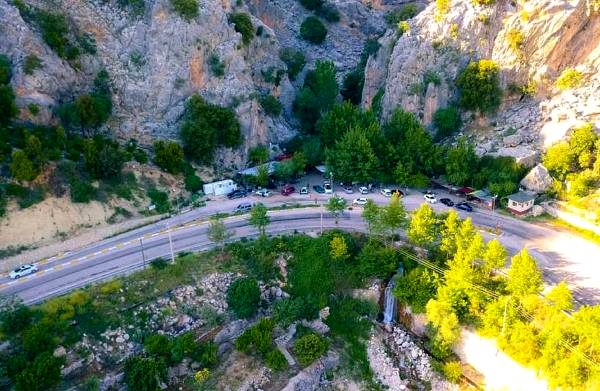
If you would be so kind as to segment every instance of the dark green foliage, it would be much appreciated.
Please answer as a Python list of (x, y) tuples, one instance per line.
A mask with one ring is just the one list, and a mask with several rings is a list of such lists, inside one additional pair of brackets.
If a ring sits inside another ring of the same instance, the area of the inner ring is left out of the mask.
[(145, 0), (119, 0), (118, 3), (123, 7), (128, 7), (134, 15), (141, 15), (143, 12), (145, 8)]
[(69, 60), (75, 60), (79, 55), (79, 48), (71, 43), (68, 37), (69, 29), (67, 20), (63, 14), (47, 12), (42, 10), (36, 10), (35, 15), (35, 19), (42, 32), (42, 37), (47, 44), (62, 58)]
[(440, 284), (440, 278), (438, 274), (423, 267), (418, 267), (411, 270), (404, 276), (397, 278), (395, 287), (393, 293), (400, 302), (410, 305), (411, 309), (414, 313), (424, 313), (427, 302), (431, 299), (435, 297), (437, 289)]
[(460, 88), (460, 105), (469, 110), (477, 110), (483, 113), (490, 113), (495, 111), (499, 106), (501, 101), (502, 93), (500, 86), (499, 71), (499, 66), (493, 61), (484, 59), (469, 63), (467, 67), (461, 72), (456, 81), (456, 85)]
[(299, 92), (294, 102), (293, 107), (294, 112), (301, 122), (303, 130), (310, 133), (314, 132), (314, 128), (321, 115), (329, 110), (334, 104), (338, 94), (338, 90), (335, 67), (331, 61), (323, 61), (317, 60), (314, 70), (307, 73), (303, 87)]
[(279, 86), (282, 78), (285, 73), (285, 71), (274, 67), (270, 67), (265, 70), (261, 70), (261, 73), (265, 81), (269, 83), (273, 83), (275, 86)]
[(0, 125), (5, 125), (9, 124), (18, 112), (17, 108), (15, 104), (15, 96), (12, 87), (9, 85), (0, 85)]
[(293, 350), (300, 364), (304, 367), (309, 365), (324, 354), (329, 349), (329, 342), (323, 337), (315, 333), (309, 333), (297, 339), (294, 344)]
[(488, 188), (492, 193), (502, 197), (512, 194), (518, 190), (519, 182), (525, 175), (527, 171), (526, 167), (516, 162), (514, 158), (510, 157), (496, 157), (485, 155), (479, 161), (479, 166), (477, 171), (473, 177), (473, 185), (478, 188)]
[(335, 6), (335, 5), (328, 3), (326, 3), (316, 10), (316, 14), (318, 15), (327, 21), (333, 23), (338, 22), (340, 19), (340, 13), (336, 7)]
[(231, 14), (229, 18), (230, 22), (234, 24), (235, 31), (240, 33), (242, 36), (242, 41), (245, 46), (249, 45), (255, 35), (255, 31), (250, 17), (247, 13), (241, 12)]
[(306, 62), (304, 54), (301, 52), (291, 48), (284, 48), (280, 50), (279, 55), (280, 59), (286, 64), (287, 68), (288, 76), (291, 80), (295, 80), (296, 76), (302, 71)]
[(327, 34), (327, 29), (323, 24), (318, 18), (313, 16), (308, 16), (302, 23), (300, 27), (300, 35), (303, 39), (308, 41), (314, 44), (320, 44), (324, 41)]
[(155, 391), (159, 389), (159, 383), (166, 381), (167, 373), (167, 368), (163, 359), (147, 358), (139, 356), (132, 356), (125, 361), (124, 369), (125, 373), (125, 382), (131, 390), (142, 391)]
[(83, 142), (83, 152), (85, 168), (92, 178), (97, 179), (105, 179), (118, 178), (121, 174), (121, 170), (126, 158), (120, 146), (115, 141), (99, 136), (97, 136), (92, 139), (88, 139)]
[(0, 85), (9, 84), (12, 76), (11, 62), (10, 60), (6, 55), (0, 54)]
[(13, 336), (21, 332), (29, 326), (34, 320), (37, 314), (30, 307), (20, 304), (14, 307), (4, 311), (0, 316), (0, 329), (4, 335)]
[(183, 122), (180, 131), (180, 135), (183, 142), (185, 154), (191, 159), (201, 163), (208, 163), (212, 162), (212, 158), (216, 147), (220, 145), (228, 147), (237, 147), (241, 142), (240, 126), (234, 112), (230, 109), (211, 104), (198, 95), (193, 95), (187, 103)]
[(312, 296), (301, 296), (299, 297), (289, 298), (282, 300), (276, 302), (273, 311), (273, 318), (277, 323), (283, 327), (286, 327), (295, 321), (304, 319), (309, 320), (315, 319), (318, 315), (319, 308), (315, 300)]
[(197, 0), (170, 0), (173, 7), (178, 14), (182, 17), (188, 21), (198, 16), (198, 5)]
[(264, 356), (273, 349), (273, 331), (275, 324), (273, 320), (269, 318), (262, 318), (259, 322), (244, 332), (235, 342), (235, 348), (240, 351), (247, 353), (249, 353), (253, 351)]
[(456, 146), (450, 148), (447, 153), (446, 170), (446, 176), (450, 182), (460, 186), (469, 184), (470, 179), (477, 168), (478, 159), (476, 154), (472, 145), (463, 138), (461, 138)]
[(344, 78), (342, 87), (341, 91), (341, 95), (347, 100), (356, 105), (360, 104), (362, 98), (362, 94), (364, 83), (364, 70), (358, 69), (348, 73)]
[(27, 208), (43, 201), (45, 196), (44, 188), (40, 186), (36, 186), (35, 188), (29, 189), (26, 195), (19, 200), (19, 208), (23, 209)]
[(251, 163), (256, 165), (265, 163), (268, 160), (269, 156), (269, 150), (267, 146), (263, 145), (257, 145), (249, 150), (249, 160)]
[(361, 278), (366, 279), (375, 277), (384, 279), (387, 278), (396, 272), (400, 264), (400, 260), (397, 252), (377, 241), (369, 241), (361, 250), (357, 257), (358, 264), (357, 271)]
[(209, 56), (208, 63), (212, 72), (214, 76), (221, 77), (225, 74), (225, 65), (219, 58), (216, 54), (213, 54)]
[(277, 255), (277, 243), (260, 236), (259, 239), (243, 245), (239, 243), (230, 244), (230, 250), (240, 261), (244, 263), (253, 277), (260, 280), (268, 280), (272, 278), (276, 275), (276, 269), (274, 265), (275, 259)]
[(324, 4), (324, 0), (299, 0), (300, 3), (307, 9), (313, 11), (317, 10)]
[(90, 201), (95, 197), (96, 193), (96, 188), (92, 186), (90, 182), (84, 179), (74, 177), (70, 181), (70, 196), (72, 201), (76, 203), (86, 203)]
[(59, 383), (61, 376), (60, 369), (64, 362), (64, 359), (55, 357), (49, 352), (44, 352), (37, 356), (32, 363), (16, 376), (15, 383), (15, 391), (43, 391), (52, 389)]
[(325, 322), (330, 327), (332, 334), (350, 338), (367, 338), (372, 325), (368, 318), (369, 316), (373, 316), (376, 311), (376, 309), (372, 303), (348, 297), (342, 297), (333, 301), (330, 306), (330, 314)]
[(157, 166), (166, 171), (172, 174), (178, 174), (182, 170), (184, 162), (184, 153), (182, 148), (177, 142), (168, 142), (162, 140), (154, 142), (154, 148), (155, 156), (154, 161)]
[(399, 22), (407, 20), (413, 18), (417, 13), (417, 8), (415, 4), (408, 4), (399, 9), (387, 12), (385, 16), (386, 22), (391, 26), (396, 26)]
[(37, 116), (37, 114), (39, 114), (40, 109), (38, 105), (34, 103), (30, 103), (27, 107), (29, 111), (33, 116)]
[(336, 179), (345, 182), (354, 182), (367, 183), (377, 175), (379, 162), (375, 150), (374, 146), (369, 137), (369, 132), (379, 132), (379, 126), (371, 128), (363, 129), (356, 127), (349, 130), (335, 145), (335, 147), (328, 149), (326, 156), (326, 164), (329, 170), (335, 172)]
[(377, 125), (377, 119), (373, 116), (371, 112), (363, 112), (357, 107), (347, 102), (334, 105), (331, 110), (324, 114), (317, 124), (317, 129), (320, 135), (322, 145), (332, 146), (344, 136), (350, 129), (358, 127), (361, 128), (367, 128), (371, 126)]
[(280, 115), (282, 110), (282, 105), (278, 99), (272, 95), (268, 94), (270, 95), (261, 96), (260, 101), (261, 106), (267, 115), (271, 116), (276, 117)]
[(187, 173), (184, 180), (185, 189), (190, 192), (195, 193), (203, 189), (203, 182), (200, 177), (199, 177), (194, 173)]
[(287, 368), (288, 364), (287, 360), (281, 351), (277, 349), (273, 349), (265, 355), (265, 364), (271, 369), (275, 371), (280, 371)]
[(146, 338), (144, 342), (144, 348), (148, 354), (166, 358), (170, 356), (172, 345), (172, 341), (168, 336), (161, 334), (154, 334)]
[(17, 150), (12, 153), (12, 160), (10, 166), (10, 170), (13, 177), (14, 178), (21, 181), (30, 181), (36, 178), (39, 173), (39, 170), (28, 157), (25, 152), (20, 150)]
[(151, 201), (154, 206), (155, 204), (155, 209), (157, 213), (167, 213), (171, 209), (171, 205), (168, 198), (168, 193), (160, 191), (154, 188), (149, 189), (147, 194)]
[(229, 307), (238, 318), (248, 318), (254, 315), (258, 309), (258, 305), (260, 302), (260, 290), (256, 280), (252, 278), (242, 278), (244, 279), (239, 279), (233, 282), (230, 286), (227, 293), (227, 302)]
[(433, 122), (437, 130), (436, 139), (440, 140), (451, 135), (459, 129), (461, 125), (461, 120), (460, 113), (457, 108), (453, 106), (438, 109), (434, 114), (433, 118)]

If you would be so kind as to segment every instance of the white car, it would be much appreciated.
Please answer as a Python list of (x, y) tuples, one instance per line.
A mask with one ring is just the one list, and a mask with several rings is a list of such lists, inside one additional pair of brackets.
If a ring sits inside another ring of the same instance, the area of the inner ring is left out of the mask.
[(380, 191), (380, 193), (386, 197), (391, 197), (392, 195), (392, 193), (390, 189), (385, 188)]
[(434, 194), (429, 194), (429, 193), (424, 195), (424, 198), (426, 202), (433, 204), (437, 202), (437, 200)]
[(323, 186), (324, 190), (325, 190), (325, 194), (332, 194), (333, 192), (332, 185), (330, 183), (326, 182), (325, 182)]
[(267, 189), (263, 188), (264, 189), (260, 189), (255, 192), (256, 195), (264, 197), (270, 197), (272, 193)]
[(309, 190), (307, 186), (303, 186), (300, 191), (300, 194), (309, 194)]
[(360, 197), (362, 198), (357, 198), (353, 200), (353, 205), (362, 206), (366, 204), (368, 200), (366, 198)]
[(38, 270), (37, 266), (36, 266), (32, 264), (25, 264), (10, 272), (9, 277), (12, 279), (17, 279), (24, 276), (37, 272)]
[(363, 186), (362, 186), (360, 187), (359, 188), (359, 192), (362, 194), (367, 194), (369, 193), (369, 189), (367, 187)]
[(353, 190), (352, 186), (347, 185), (349, 186), (344, 186), (344, 192), (347, 194), (353, 194), (354, 191)]

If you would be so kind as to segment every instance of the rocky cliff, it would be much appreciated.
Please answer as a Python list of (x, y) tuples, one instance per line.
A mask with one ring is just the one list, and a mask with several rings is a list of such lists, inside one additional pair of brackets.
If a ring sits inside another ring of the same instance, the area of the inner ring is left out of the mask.
[[(53, 111), (57, 105), (90, 90), (95, 73), (104, 67), (109, 73), (113, 88), (114, 114), (105, 128), (121, 139), (136, 138), (146, 146), (158, 138), (177, 138), (177, 130), (186, 99), (197, 92), (213, 103), (234, 107), (241, 123), (245, 141), (243, 152), (251, 145), (277, 143), (294, 135), (295, 129), (291, 108), (296, 87), (284, 76), (278, 86), (264, 80), (264, 70), (286, 68), (277, 55), (282, 47), (293, 47), (305, 52), (309, 66), (317, 58), (331, 58), (342, 72), (351, 69), (356, 65), (365, 40), (384, 31), (383, 13), (356, 0), (340, 0), (335, 2), (342, 18), (336, 23), (327, 23), (329, 34), (323, 46), (311, 45), (301, 40), (298, 32), (300, 23), (311, 13), (294, 0), (269, 1), (255, 0), (233, 4), (226, 0), (199, 0), (198, 16), (188, 21), (177, 14), (169, 0), (152, 0), (141, 2), (142, 8), (136, 12), (117, 0), (25, 0), (27, 5), (65, 15), (68, 22), (70, 38), (77, 41), (84, 37), (94, 43), (95, 53), (82, 54), (76, 62), (63, 60), (43, 40), (38, 26), (25, 18), (11, 0), (0, 0), (0, 52), (8, 55), (14, 65), (12, 84), (16, 92), (21, 119), (41, 123), (55, 122)], [(228, 21), (228, 13), (250, 12), (254, 27), (263, 29), (248, 46), (242, 45), (241, 36)], [(255, 97), (269, 92), (281, 99), (285, 113), (276, 119), (265, 115)], [(244, 160), (241, 151), (221, 151), (220, 158), (227, 165), (239, 166)], [(44, 65), (32, 74), (26, 74), (21, 66), (29, 54), (39, 57)], [(214, 55), (225, 65), (224, 76), (215, 76), (210, 70), (209, 59)], [(31, 102), (40, 106), (40, 114), (32, 118), (26, 108)]]
[[(513, 156), (527, 164), (533, 164), (542, 148), (563, 137), (570, 128), (581, 122), (594, 122), (600, 126), (600, 16), (595, 0), (574, 0), (570, 1), (540, 0), (517, 2), (499, 0), (489, 6), (478, 6), (469, 0), (456, 0), (451, 2), (449, 11), (442, 16), (434, 1), (409, 22), (410, 29), (400, 36), (398, 32), (390, 30), (380, 40), (383, 49), (369, 59), (365, 72), (366, 79), (362, 105), (368, 106), (379, 90), (383, 90), (382, 107), (384, 117), (389, 115), (397, 106), (419, 114), (426, 125), (430, 125), (434, 111), (457, 100), (457, 90), (454, 82), (459, 72), (472, 60), (485, 58), (495, 60), (500, 68), (501, 84), (505, 91), (503, 102), (497, 114), (484, 117), (465, 115), (466, 130), (477, 144), (478, 152)], [(583, 82), (579, 87), (560, 92), (555, 86), (556, 79), (568, 68), (574, 68), (583, 75)], [(518, 93), (510, 93), (515, 87), (529, 85), (534, 92), (531, 97)], [(438, 82), (425, 82), (427, 73), (437, 75)]]

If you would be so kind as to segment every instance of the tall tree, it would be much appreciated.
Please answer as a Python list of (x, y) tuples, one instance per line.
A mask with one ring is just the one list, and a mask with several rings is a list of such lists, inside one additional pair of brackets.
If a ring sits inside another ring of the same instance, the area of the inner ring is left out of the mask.
[(333, 215), (334, 215), (336, 224), (338, 223), (338, 219), (340, 214), (344, 211), (347, 205), (347, 201), (343, 198), (338, 196), (334, 196), (330, 198), (329, 199), (326, 205), (326, 209)]
[(371, 199), (368, 199), (366, 204), (364, 205), (362, 215), (363, 218), (367, 224), (367, 227), (369, 235), (371, 237), (373, 234), (382, 233), (376, 228), (380, 226), (381, 219), (380, 210), (379, 206)]
[(381, 221), (384, 228), (389, 236), (391, 237), (398, 232), (398, 230), (406, 225), (407, 221), (407, 216), (406, 211), (402, 202), (398, 194), (394, 194), (390, 199), (388, 205), (381, 209)]
[(226, 227), (221, 217), (216, 216), (212, 218), (209, 224), (207, 235), (210, 240), (218, 244), (222, 251), (224, 247), (224, 243), (233, 235)]
[(449, 149), (447, 154), (446, 165), (446, 175), (449, 181), (457, 185), (464, 185), (470, 183), (477, 168), (478, 160), (477, 156), (472, 145), (467, 142), (464, 138), (461, 138), (456, 146)]
[(535, 294), (540, 292), (543, 286), (543, 281), (541, 272), (535, 260), (525, 248), (520, 252), (511, 258), (511, 265), (508, 272), (507, 290), (513, 295), (518, 298), (522, 298), (530, 294)]
[(498, 239), (493, 239), (487, 243), (485, 251), (483, 256), (484, 266), (484, 273), (488, 276), (495, 270), (497, 270), (505, 266), (507, 257), (507, 252)]
[(268, 212), (267, 208), (264, 204), (260, 203), (256, 203), (251, 210), (249, 219), (249, 223), (254, 226), (258, 229), (261, 236), (265, 236), (266, 232), (266, 227), (270, 222), (270, 217), (268, 216)]
[(407, 231), (407, 235), (410, 241), (414, 244), (421, 247), (429, 247), (433, 245), (437, 238), (437, 219), (435, 213), (429, 205), (424, 202), (414, 213), (412, 217)]
[(365, 133), (361, 128), (353, 128), (344, 135), (341, 140), (337, 142), (333, 148), (328, 151), (326, 163), (330, 171), (334, 172), (337, 179), (344, 182), (369, 182), (374, 177), (378, 163), (377, 157), (370, 142)]
[(458, 214), (455, 210), (450, 210), (444, 222), (442, 230), (440, 249), (446, 253), (449, 258), (454, 255), (457, 249), (457, 236), (460, 228), (460, 224), (461, 220)]
[(349, 257), (348, 248), (346, 242), (343, 237), (339, 235), (335, 235), (330, 242), (330, 254), (334, 260), (343, 260)]

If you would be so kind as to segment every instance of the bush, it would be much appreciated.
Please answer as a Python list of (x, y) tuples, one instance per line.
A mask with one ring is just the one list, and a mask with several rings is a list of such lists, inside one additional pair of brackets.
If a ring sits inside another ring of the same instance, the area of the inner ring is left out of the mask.
[(287, 68), (288, 76), (291, 80), (295, 80), (296, 76), (300, 73), (304, 66), (306, 62), (304, 54), (301, 52), (291, 48), (284, 48), (280, 50), (279, 55), (280, 59), (286, 64)]
[(440, 284), (440, 280), (439, 275), (422, 267), (418, 267), (411, 270), (404, 276), (397, 278), (393, 294), (400, 302), (411, 306), (413, 313), (424, 313), (429, 300), (435, 297), (437, 289)]
[(38, 105), (34, 103), (31, 103), (27, 106), (29, 111), (33, 116), (37, 116), (37, 114), (39, 114), (40, 109)]
[(262, 318), (258, 323), (247, 330), (235, 341), (235, 346), (237, 350), (247, 353), (249, 353), (253, 350), (264, 356), (273, 349), (273, 344), (272, 340), (273, 336), (273, 331), (275, 324), (271, 318)]
[(287, 327), (295, 321), (304, 319), (309, 320), (315, 319), (318, 315), (319, 307), (317, 302), (314, 298), (310, 297), (298, 297), (281, 300), (276, 302), (273, 309), (273, 319), (283, 327)]
[(489, 6), (493, 5), (496, 1), (497, 0), (472, 0), (473, 4), (481, 6)]
[(556, 79), (555, 86), (560, 90), (567, 90), (580, 87), (582, 83), (583, 79), (583, 74), (579, 71), (573, 68), (566, 68), (561, 74), (557, 80)]
[(459, 129), (461, 125), (461, 118), (460, 113), (457, 108), (453, 106), (438, 109), (434, 114), (433, 118), (433, 122), (437, 130), (436, 137), (437, 140), (440, 140), (451, 135)]
[(168, 142), (160, 140), (154, 143), (155, 158), (154, 161), (157, 166), (166, 171), (172, 174), (177, 174), (182, 171), (184, 160), (184, 153), (182, 148), (177, 142)]
[(208, 59), (208, 63), (212, 72), (214, 76), (221, 77), (225, 74), (225, 65), (219, 58), (216, 54), (211, 54)]
[(168, 193), (160, 191), (154, 188), (148, 190), (147, 194), (153, 204), (155, 205), (155, 209), (157, 213), (167, 213), (171, 209), (171, 205), (168, 198)]
[(460, 104), (465, 108), (471, 110), (478, 110), (483, 113), (487, 113), (494, 112), (500, 104), (502, 93), (499, 82), (499, 66), (493, 61), (485, 59), (469, 63), (467, 67), (461, 72), (456, 81), (456, 83), (460, 90)]
[(11, 61), (10, 60), (6, 55), (0, 54), (0, 85), (2, 85), (9, 84), (12, 77)]
[(462, 376), (462, 369), (461, 365), (459, 361), (451, 361), (443, 364), (442, 370), (445, 378), (454, 383), (458, 383)]
[(269, 156), (269, 149), (267, 146), (263, 145), (258, 145), (250, 149), (249, 154), (249, 159), (251, 163), (256, 165), (265, 163), (268, 160)]
[(515, 52), (519, 53), (521, 49), (525, 39), (525, 37), (522, 31), (518, 29), (514, 29), (509, 30), (507, 34), (507, 42), (510, 48)]
[(252, 316), (256, 313), (260, 299), (260, 290), (256, 280), (251, 278), (242, 278), (234, 281), (230, 286), (227, 293), (227, 302), (229, 307), (238, 318), (248, 318)]
[(300, 34), (303, 39), (308, 41), (314, 44), (319, 44), (323, 42), (327, 34), (327, 30), (321, 21), (317, 18), (313, 16), (308, 16), (302, 23), (300, 27)]
[(306, 74), (303, 88), (299, 91), (293, 104), (294, 113), (300, 121), (303, 129), (308, 132), (313, 132), (316, 124), (322, 113), (329, 111), (334, 104), (338, 94), (338, 89), (335, 66), (331, 61), (323, 61), (317, 60), (314, 71), (312, 70)]
[(184, 182), (186, 190), (192, 193), (195, 193), (203, 189), (203, 182), (200, 177), (199, 177), (194, 173), (190, 173), (192, 174), (186, 174)]
[(242, 41), (244, 45), (248, 46), (254, 37), (255, 32), (250, 16), (246, 13), (241, 12), (239, 13), (234, 13), (230, 15), (230, 20), (234, 25), (234, 29), (242, 35)]
[(91, 201), (94, 197), (96, 193), (96, 188), (92, 186), (89, 182), (83, 179), (73, 178), (70, 182), (70, 197), (73, 202), (78, 203), (86, 203)]
[(55, 357), (49, 352), (43, 352), (34, 359), (32, 363), (16, 376), (15, 383), (15, 391), (43, 391), (53, 389), (60, 382), (61, 376), (60, 369), (64, 362), (64, 359)]
[(315, 333), (310, 333), (299, 338), (294, 344), (293, 350), (301, 366), (305, 367), (309, 365), (324, 354), (329, 349), (329, 343), (326, 339)]
[(307, 9), (313, 11), (315, 11), (322, 7), (323, 3), (324, 5), (324, 0), (299, 0), (302, 6), (303, 6)]
[(18, 112), (17, 108), (15, 104), (15, 96), (12, 87), (9, 85), (0, 85), (0, 125), (5, 125), (9, 124)]
[(171, 0), (171, 3), (176, 12), (182, 17), (187, 20), (190, 20), (198, 16), (198, 5), (197, 0)]
[(35, 18), (42, 32), (42, 37), (47, 44), (62, 58), (69, 60), (72, 60), (77, 58), (79, 54), (79, 49), (70, 43), (68, 37), (69, 30), (67, 21), (64, 15), (56, 13), (52, 13), (44, 11), (37, 11), (35, 14)]
[(320, 16), (329, 22), (334, 23), (334, 22), (338, 22), (340, 19), (340, 14), (338, 10), (334, 5), (327, 3), (323, 4), (320, 8), (316, 10), (316, 14)]
[(416, 15), (418, 10), (415, 4), (408, 4), (397, 10), (389, 11), (385, 16), (386, 22), (391, 26), (396, 26), (400, 21), (404, 21), (410, 19)]
[(282, 352), (276, 348), (267, 353), (265, 359), (266, 366), (275, 371), (280, 371), (284, 369), (288, 366), (288, 362)]
[(106, 122), (110, 116), (112, 111), (112, 105), (109, 76), (105, 70), (101, 70), (97, 75), (94, 81), (94, 87), (91, 93), (83, 95), (77, 97), (74, 102), (60, 105), (57, 112), (62, 121), (65, 126), (81, 128), (86, 129), (90, 128), (94, 129), (97, 128)]
[(350, 102), (355, 105), (359, 105), (362, 99), (362, 95), (364, 84), (364, 70), (358, 69), (347, 73), (343, 81), (343, 85), (341, 90), (341, 94), (344, 98)]
[(36, 178), (39, 173), (39, 171), (29, 159), (24, 151), (20, 150), (17, 150), (12, 153), (12, 159), (10, 167), (11, 175), (16, 179), (22, 181), (31, 181)]
[(167, 380), (167, 368), (163, 359), (149, 358), (144, 358), (140, 356), (132, 356), (125, 361), (124, 369), (125, 375), (125, 382), (131, 390), (142, 391), (155, 391), (159, 388), (159, 384)]
[(260, 98), (260, 102), (261, 106), (266, 113), (270, 116), (276, 117), (280, 115), (282, 110), (282, 105), (277, 98), (270, 94)]
[(28, 75), (32, 75), (35, 71), (36, 70), (41, 68), (43, 63), (42, 62), (40, 58), (35, 55), (31, 54), (33, 55), (28, 55), (25, 59), (23, 63), (23, 69), (24, 73)]
[(153, 334), (145, 339), (144, 344), (144, 348), (149, 354), (167, 359), (170, 357), (172, 346), (172, 342), (170, 338), (165, 335), (159, 334)]

